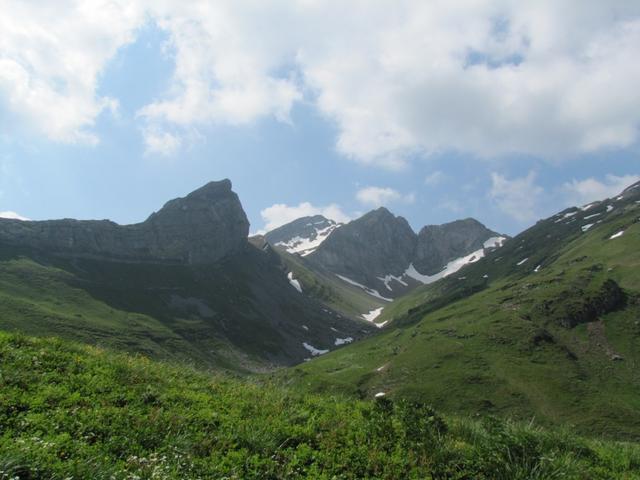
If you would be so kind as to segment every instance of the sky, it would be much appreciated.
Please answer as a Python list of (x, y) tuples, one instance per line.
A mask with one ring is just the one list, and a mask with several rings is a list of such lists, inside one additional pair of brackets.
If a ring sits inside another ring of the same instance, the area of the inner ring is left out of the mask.
[(414, 229), (472, 216), (495, 230), (512, 235), (563, 208), (614, 195), (640, 177), (640, 2), (633, 0), (448, 1), (398, 0), (354, 0), (348, 3), (329, 0), (130, 0), (38, 1), (0, 0), (0, 215), (37, 220), (56, 218), (111, 219), (123, 224), (139, 222), (172, 198), (183, 196), (211, 180), (230, 178), (255, 232), (271, 229), (301, 216), (318, 213), (345, 222), (381, 205), (406, 218)]

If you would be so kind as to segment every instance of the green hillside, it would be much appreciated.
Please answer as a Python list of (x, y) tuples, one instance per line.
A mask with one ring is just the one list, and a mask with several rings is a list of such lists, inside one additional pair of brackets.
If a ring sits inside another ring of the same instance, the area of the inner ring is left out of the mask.
[(294, 393), (282, 388), (203, 373), (186, 366), (173, 365), (58, 340), (0, 333), (0, 479), (40, 480), (63, 479), (201, 479), (206, 478), (253, 479), (311, 478), (320, 479), (394, 479), (405, 478), (521, 480), (528, 479), (640, 479), (640, 448), (634, 444), (597, 441), (576, 437), (564, 431), (542, 430), (530, 424), (518, 424), (489, 418), (479, 421), (442, 417), (425, 405), (381, 399), (376, 402)]
[(43, 252), (0, 245), (0, 329), (42, 336), (54, 336), (149, 355), (155, 358), (188, 361), (204, 368), (214, 367), (243, 372), (257, 371), (300, 362), (309, 354), (301, 345), (304, 340), (319, 348), (332, 346), (336, 336), (357, 338), (362, 323), (335, 318), (327, 313), (322, 305), (298, 293), (289, 283), (277, 258), (251, 247), (244, 253), (212, 265), (194, 266), (115, 262), (54, 256)]
[(571, 209), (541, 222), (506, 243), (504, 247), (442, 281), (416, 290), (387, 307), (383, 319), (393, 320), (390, 326), (378, 335), (295, 368), (288, 373), (288, 380), (304, 390), (348, 393), (368, 399), (383, 391), (388, 397), (418, 399), (455, 414), (495, 414), (551, 424), (574, 425), (583, 432), (640, 438), (640, 313), (640, 207), (637, 193), (631, 192), (619, 199), (596, 204), (585, 210)]
[(310, 265), (302, 257), (288, 253), (284, 249), (275, 248), (288, 268), (302, 284), (305, 294), (321, 302), (330, 308), (342, 314), (353, 318), (362, 320), (362, 315), (378, 308), (386, 306), (388, 302), (382, 301), (368, 294), (358, 287), (350, 285), (339, 279), (333, 274)]

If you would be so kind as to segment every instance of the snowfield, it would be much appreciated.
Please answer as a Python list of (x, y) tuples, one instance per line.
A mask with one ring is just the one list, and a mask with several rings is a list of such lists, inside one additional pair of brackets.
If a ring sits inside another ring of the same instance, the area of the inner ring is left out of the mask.
[(287, 276), (289, 282), (298, 292), (302, 293), (302, 289), (301, 285), (299, 281), (293, 277), (293, 272), (289, 272)]
[(377, 317), (381, 314), (384, 308), (385, 307), (381, 307), (376, 309), (372, 310), (368, 313), (364, 314), (362, 314), (362, 316), (365, 320), (370, 322), (374, 322)]
[(334, 231), (343, 224), (333, 224), (323, 229), (315, 228), (315, 238), (306, 238), (298, 236), (292, 238), (286, 242), (280, 242), (276, 243), (276, 246), (281, 246), (285, 248), (288, 253), (297, 254), (304, 257), (314, 252), (330, 235)]
[(365, 286), (359, 283), (341, 275), (337, 274), (335, 275), (345, 282), (362, 289), (368, 294), (377, 298), (389, 302), (393, 300), (382, 296), (378, 291)]
[(325, 354), (329, 352), (329, 350), (324, 350), (318, 349), (309, 344), (305, 342), (303, 342), (303, 344), (304, 348), (308, 350), (311, 354), (313, 356), (317, 356)]
[(484, 248), (476, 251), (464, 257), (461, 257), (453, 260), (448, 263), (443, 270), (433, 275), (424, 275), (417, 271), (412, 263), (409, 266), (405, 272), (405, 275), (424, 284), (430, 284), (459, 271), (463, 266), (474, 263), (484, 257)]

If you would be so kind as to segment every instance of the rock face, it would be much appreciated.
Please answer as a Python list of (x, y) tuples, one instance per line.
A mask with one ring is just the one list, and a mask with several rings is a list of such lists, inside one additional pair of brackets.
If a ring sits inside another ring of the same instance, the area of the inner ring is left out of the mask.
[(283, 248), (290, 253), (295, 253), (302, 256), (306, 256), (312, 253), (338, 228), (343, 225), (321, 215), (316, 215), (301, 218), (268, 232), (265, 236), (266, 240), (272, 245)]
[(211, 182), (183, 198), (177, 198), (166, 203), (161, 210), (153, 214), (145, 221), (138, 224), (122, 226), (108, 220), (94, 221), (82, 221), (69, 219), (45, 221), (25, 221), (0, 219), (0, 243), (43, 250), (49, 253), (80, 257), (109, 259), (122, 261), (161, 262), (192, 264), (211, 263), (246, 248), (249, 223), (229, 180), (223, 180), (218, 182)]
[(346, 281), (361, 287), (369, 294), (387, 299), (399, 296), (421, 283), (430, 283), (455, 272), (464, 265), (479, 260), (487, 249), (500, 245), (507, 238), (490, 230), (474, 219), (461, 220), (442, 225), (424, 227), (417, 236), (404, 218), (395, 216), (383, 207), (343, 226), (334, 232), (312, 253), (307, 258), (310, 265), (342, 277)]
[(317, 264), (336, 274), (342, 275), (359, 283), (369, 286), (379, 283), (378, 277), (389, 275), (402, 275), (411, 262), (417, 239), (416, 235), (404, 218), (395, 216), (386, 209), (381, 207), (347, 224), (334, 232), (309, 258), (310, 262)]
[(424, 227), (419, 231), (413, 264), (423, 274), (431, 275), (440, 271), (447, 262), (483, 248), (486, 241), (490, 238), (501, 238), (499, 234), (488, 229), (475, 219), (469, 218), (463, 220), (459, 220), (441, 225), (430, 225)]

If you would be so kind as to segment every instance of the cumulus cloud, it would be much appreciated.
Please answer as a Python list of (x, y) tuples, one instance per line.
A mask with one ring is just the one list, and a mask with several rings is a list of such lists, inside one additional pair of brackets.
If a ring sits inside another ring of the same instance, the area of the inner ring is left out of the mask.
[(562, 190), (569, 202), (574, 205), (582, 205), (587, 203), (612, 197), (622, 192), (625, 188), (634, 183), (640, 181), (640, 175), (629, 175), (619, 176), (608, 174), (601, 180), (594, 178), (589, 178), (582, 180), (574, 180), (567, 182), (562, 186)]
[(544, 189), (536, 184), (536, 173), (532, 171), (525, 177), (514, 178), (510, 179), (503, 175), (498, 173), (492, 173), (491, 177), (492, 181), (492, 186), (489, 193), (489, 196), (500, 210), (512, 218), (521, 223), (530, 222), (539, 218), (539, 206)]
[(0, 19), (0, 109), (8, 110), (31, 127), (52, 140), (70, 143), (96, 143), (99, 139), (91, 128), (102, 111), (116, 111), (118, 100), (97, 94), (100, 72), (120, 47), (134, 40), (134, 30), (145, 19), (142, 5), (124, 0), (105, 2), (85, 2), (66, 0), (58, 2), (25, 2), (18, 0), (3, 1)]
[(146, 128), (143, 133), (145, 146), (145, 152), (148, 154), (157, 154), (165, 156), (169, 156), (176, 152), (180, 147), (182, 143), (182, 139), (180, 136), (154, 128)]
[(640, 3), (584, 0), (521, 2), (514, 0), (463, 0), (455, 3), (396, 0), (391, 10), (387, 2), (351, 1), (348, 15), (344, 15), (344, 3), (333, 0), (256, 2), (232, 0), (180, 2), (176, 0), (97, 1), (67, 0), (48, 6), (40, 2), (6, 1), (0, 21), (0, 91), (10, 109), (28, 119), (53, 140), (97, 142), (92, 126), (100, 112), (117, 107), (116, 101), (97, 94), (99, 75), (117, 50), (134, 39), (137, 29), (148, 20), (167, 33), (175, 67), (168, 92), (139, 111), (138, 121), (152, 129), (164, 124), (180, 129), (206, 124), (245, 125), (266, 116), (288, 123), (292, 107), (299, 102), (309, 102), (337, 127), (336, 148), (340, 153), (365, 164), (401, 169), (410, 159), (447, 150), (465, 151), (480, 157), (493, 157), (516, 152), (556, 159), (606, 147), (625, 148), (638, 142), (640, 115), (638, 46), (640, 42)]
[(339, 205), (333, 204), (326, 206), (315, 206), (308, 202), (303, 202), (295, 206), (290, 206), (286, 204), (276, 204), (264, 209), (260, 212), (261, 216), (264, 221), (264, 228), (257, 233), (265, 233), (304, 216), (322, 215), (327, 218), (340, 223), (345, 223), (351, 220), (350, 216), (343, 211)]
[(400, 202), (409, 204), (415, 202), (415, 196), (413, 193), (403, 194), (389, 187), (382, 187), (370, 186), (359, 189), (356, 194), (356, 198), (361, 204), (373, 207), (378, 207), (392, 203)]

